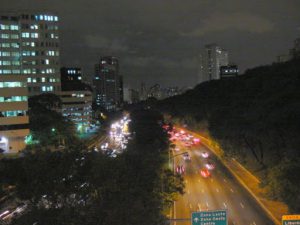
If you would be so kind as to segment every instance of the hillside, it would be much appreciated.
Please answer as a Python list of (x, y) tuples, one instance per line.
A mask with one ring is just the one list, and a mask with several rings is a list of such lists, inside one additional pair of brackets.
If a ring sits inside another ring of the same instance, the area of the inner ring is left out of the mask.
[(291, 212), (299, 211), (300, 193), (300, 153), (299, 149), (300, 143), (300, 60), (298, 59), (289, 62), (258, 67), (247, 71), (242, 76), (203, 83), (182, 95), (174, 97), (158, 102), (158, 107), (164, 112), (171, 115), (173, 120), (186, 125), (191, 129), (208, 134), (221, 144), (226, 156), (233, 156), (264, 180), (263, 185), (267, 187), (272, 198), (285, 201), (288, 205)]

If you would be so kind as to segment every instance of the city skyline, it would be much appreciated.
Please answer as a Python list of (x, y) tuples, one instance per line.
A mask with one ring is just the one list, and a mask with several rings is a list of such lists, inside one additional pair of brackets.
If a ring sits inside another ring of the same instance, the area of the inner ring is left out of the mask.
[(73, 1), (72, 5), (59, 1), (51, 1), (35, 2), (31, 0), (15, 1), (1, 0), (2, 11), (14, 11), (23, 10), (27, 8), (31, 11), (45, 11), (58, 13), (60, 19), (61, 57), (63, 66), (74, 66), (83, 68), (83, 73), (91, 78), (94, 74), (94, 65), (102, 55), (111, 55), (117, 57), (120, 61), (120, 74), (124, 76), (124, 86), (135, 88), (142, 82), (152, 85), (158, 82), (164, 86), (193, 86), (197, 83), (198, 65), (198, 56), (202, 48), (208, 43), (216, 43), (230, 52), (230, 60), (239, 67), (242, 74), (246, 69), (261, 65), (268, 64), (276, 61), (276, 56), (284, 53), (293, 46), (293, 41), (300, 36), (300, 28), (298, 11), (300, 3), (295, 1), (238, 1), (234, 0), (213, 2), (191, 0), (184, 3), (177, 1), (171, 3), (159, 1), (144, 2), (138, 1), (116, 1), (112, 2), (100, 1)]

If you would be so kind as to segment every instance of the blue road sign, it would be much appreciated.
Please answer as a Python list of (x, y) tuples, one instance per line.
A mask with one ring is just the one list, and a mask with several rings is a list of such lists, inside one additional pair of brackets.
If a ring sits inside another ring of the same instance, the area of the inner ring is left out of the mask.
[(225, 210), (218, 210), (214, 211), (206, 211), (196, 212), (192, 212), (191, 221), (192, 219), (192, 225), (227, 225), (227, 211)]

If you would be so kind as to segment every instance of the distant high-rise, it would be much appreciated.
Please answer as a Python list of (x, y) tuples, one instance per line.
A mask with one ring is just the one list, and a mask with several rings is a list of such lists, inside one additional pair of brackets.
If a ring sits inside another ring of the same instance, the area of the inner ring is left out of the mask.
[(228, 52), (217, 45), (215, 44), (210, 44), (205, 46), (205, 48), (201, 51), (200, 56), (199, 80), (199, 84), (200, 83), (207, 81), (220, 79), (220, 67), (228, 65)]
[(59, 49), (58, 16), (50, 13), (1, 13), (0, 16), (0, 70), (0, 74), (8, 74), (25, 76), (27, 80), (28, 92), (30, 96), (41, 94), (46, 92), (59, 93), (60, 91), (60, 56)]
[(117, 58), (109, 56), (100, 58), (100, 63), (95, 65), (95, 76), (93, 80), (94, 94), (94, 101), (96, 105), (104, 108), (108, 111), (112, 111), (117, 109), (123, 101), (122, 98), (123, 97), (121, 93), (123, 89), (122, 86), (122, 79), (119, 73), (119, 64)]

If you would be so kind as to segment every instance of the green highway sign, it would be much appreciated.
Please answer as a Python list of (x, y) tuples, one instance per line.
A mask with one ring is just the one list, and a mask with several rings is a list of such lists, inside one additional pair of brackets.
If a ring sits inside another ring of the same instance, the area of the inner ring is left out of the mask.
[(282, 225), (300, 225), (300, 215), (283, 215), (282, 218)]
[(227, 210), (217, 210), (215, 211), (206, 211), (196, 212), (192, 212), (191, 221), (192, 219), (192, 225), (227, 225)]

